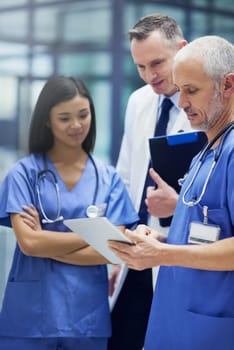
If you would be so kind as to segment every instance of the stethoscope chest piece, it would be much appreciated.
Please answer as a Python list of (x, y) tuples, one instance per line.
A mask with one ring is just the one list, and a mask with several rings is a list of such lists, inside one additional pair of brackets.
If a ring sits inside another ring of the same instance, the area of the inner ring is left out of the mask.
[(101, 204), (99, 206), (95, 205), (91, 205), (87, 207), (86, 212), (87, 217), (92, 218), (104, 216), (107, 205), (108, 204), (105, 203)]
[(92, 218), (94, 218), (98, 216), (99, 210), (97, 206), (95, 205), (91, 205), (87, 207), (86, 212), (87, 217)]

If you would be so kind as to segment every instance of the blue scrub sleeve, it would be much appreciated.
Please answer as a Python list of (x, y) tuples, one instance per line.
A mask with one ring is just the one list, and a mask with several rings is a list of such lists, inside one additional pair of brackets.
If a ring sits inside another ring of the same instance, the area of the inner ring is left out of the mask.
[(33, 184), (33, 175), (25, 171), (25, 167), (23, 167), (21, 162), (19, 162), (13, 167), (12, 167), (8, 174), (7, 174), (0, 187), (0, 224), (2, 225), (11, 226), (10, 219), (10, 214), (22, 212), (22, 205), (28, 205), (35, 202), (35, 192)]
[(114, 225), (122, 225), (129, 226), (135, 223), (139, 220), (138, 216), (125, 186), (119, 175), (115, 172), (112, 178), (111, 188), (108, 200), (108, 204), (107, 208), (106, 215)]

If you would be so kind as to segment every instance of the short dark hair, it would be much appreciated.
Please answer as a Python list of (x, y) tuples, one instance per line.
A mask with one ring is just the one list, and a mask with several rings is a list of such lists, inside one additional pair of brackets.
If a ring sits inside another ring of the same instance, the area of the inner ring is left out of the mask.
[(143, 40), (147, 38), (152, 32), (157, 31), (163, 34), (163, 35), (167, 41), (174, 45), (180, 41), (184, 39), (182, 30), (175, 20), (168, 16), (156, 13), (142, 17), (133, 27), (128, 33), (130, 41), (134, 39), (139, 40)]
[(62, 102), (71, 100), (78, 95), (87, 98), (90, 104), (91, 118), (91, 123), (89, 132), (82, 145), (83, 148), (88, 154), (92, 152), (95, 144), (96, 136), (96, 118), (94, 104), (87, 88), (84, 83), (80, 78), (76, 78), (63, 76), (55, 76), (48, 80), (42, 89), (33, 112), (30, 126), (29, 137), (29, 153), (45, 153), (53, 147), (54, 138), (50, 128), (47, 126), (50, 119), (50, 113), (52, 108)]

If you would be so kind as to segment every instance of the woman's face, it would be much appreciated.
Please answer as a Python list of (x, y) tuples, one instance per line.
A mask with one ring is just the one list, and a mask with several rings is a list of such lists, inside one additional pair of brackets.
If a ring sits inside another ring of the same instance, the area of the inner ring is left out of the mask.
[(54, 146), (58, 145), (62, 145), (68, 147), (81, 147), (89, 132), (91, 123), (91, 117), (90, 104), (88, 99), (84, 97), (77, 95), (72, 99), (58, 104), (51, 109), (50, 116), (49, 126), (51, 129), (54, 139)]

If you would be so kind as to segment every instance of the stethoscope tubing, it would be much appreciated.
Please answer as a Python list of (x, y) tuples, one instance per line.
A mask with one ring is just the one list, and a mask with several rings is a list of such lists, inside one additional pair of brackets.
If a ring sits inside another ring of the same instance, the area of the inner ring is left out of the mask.
[[(53, 223), (58, 221), (62, 221), (65, 219), (64, 218), (61, 214), (61, 196), (59, 187), (56, 175), (55, 174), (51, 169), (48, 169), (46, 158), (45, 154), (44, 153), (43, 158), (44, 169), (39, 171), (37, 175), (36, 190), (39, 205), (41, 212), (43, 216), (42, 222), (43, 224), (48, 223)], [(39, 183), (40, 179), (47, 173), (51, 175), (54, 185), (56, 193), (57, 209), (57, 213), (55, 218), (53, 219), (49, 218), (46, 213), (43, 207), (43, 206), (40, 193)], [(97, 199), (99, 183), (99, 176), (96, 164), (91, 154), (87, 155), (91, 161), (94, 168), (96, 181), (92, 204), (90, 207), (95, 207)], [(88, 207), (87, 210), (88, 212)]]
[[(231, 131), (234, 127), (234, 122), (233, 122), (229, 124), (216, 135), (211, 142), (207, 144), (201, 152), (200, 156), (198, 160), (196, 169), (195, 170), (191, 180), (184, 191), (182, 197), (182, 203), (189, 207), (194, 206), (200, 203), (205, 193), (209, 181), (216, 164), (221, 154), (223, 147), (224, 142), (227, 136)], [(201, 193), (199, 196), (196, 200), (186, 200), (186, 196), (191, 188), (206, 156), (208, 154), (212, 147), (215, 143), (221, 136), (222, 138), (217, 150), (214, 155), (214, 159), (203, 186), (202, 189)]]

